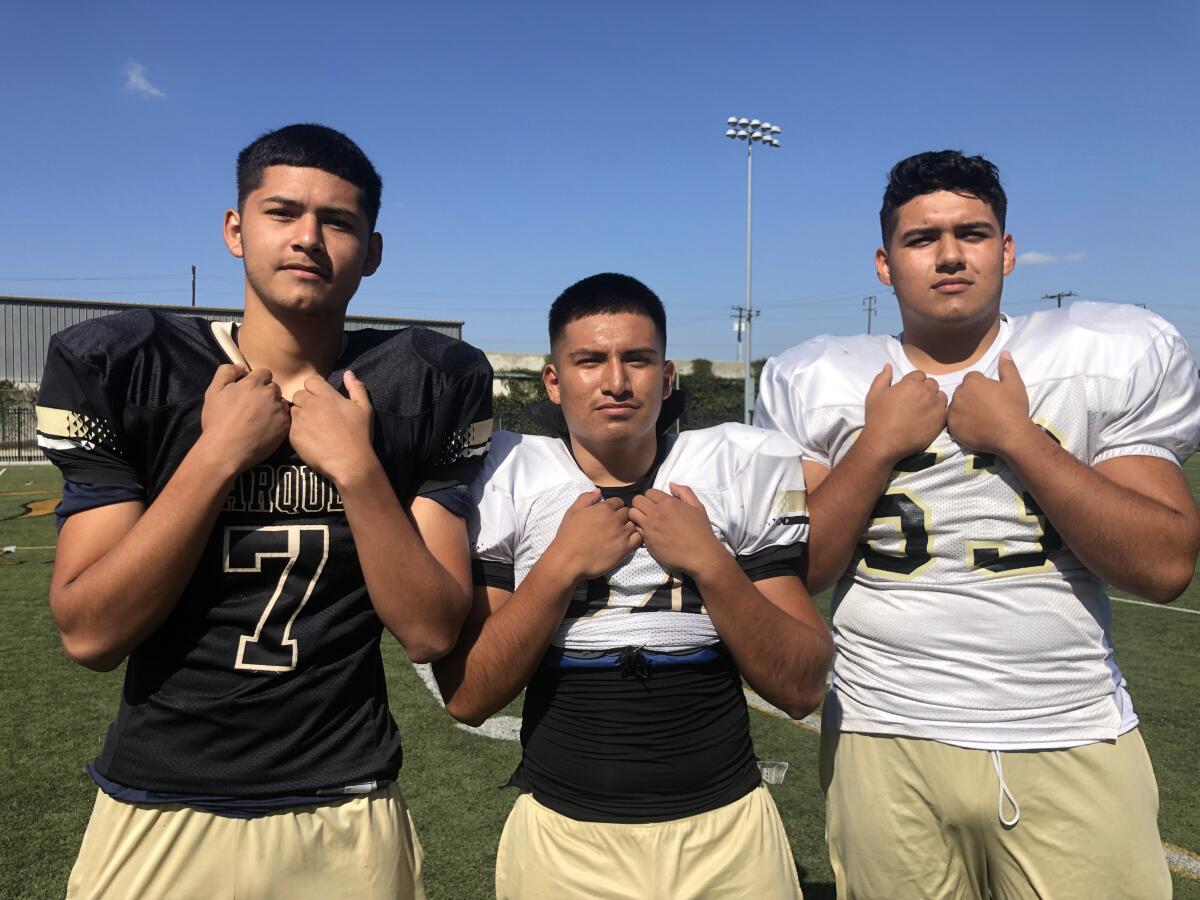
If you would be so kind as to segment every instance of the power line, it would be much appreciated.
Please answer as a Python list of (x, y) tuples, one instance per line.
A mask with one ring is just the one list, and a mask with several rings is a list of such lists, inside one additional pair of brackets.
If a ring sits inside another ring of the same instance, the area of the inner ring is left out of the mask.
[(1061, 292), (1051, 293), (1043, 295), (1041, 299), (1045, 300), (1054, 299), (1057, 301), (1057, 307), (1061, 308), (1063, 299), (1067, 297), (1079, 296), (1073, 291), (1059, 291)]

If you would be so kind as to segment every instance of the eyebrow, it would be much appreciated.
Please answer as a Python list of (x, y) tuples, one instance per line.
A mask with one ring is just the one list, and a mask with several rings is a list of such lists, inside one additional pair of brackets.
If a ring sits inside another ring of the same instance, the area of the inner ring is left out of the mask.
[[(598, 348), (583, 347), (572, 351), (566, 355), (570, 359), (583, 358), (593, 356), (608, 356), (610, 351)], [(651, 346), (643, 346), (623, 349), (618, 352), (621, 357), (641, 355), (659, 355), (658, 348)]]
[[(317, 208), (317, 212), (323, 214), (334, 214), (366, 219), (362, 213), (353, 209), (337, 206), (322, 206)], [(283, 195), (273, 195), (262, 200), (261, 205), (277, 204), (292, 207), (303, 208), (304, 204), (297, 200)]]
[[(986, 220), (978, 220), (964, 223), (957, 223), (952, 226), (952, 230), (956, 231), (977, 230), (984, 230), (992, 233), (996, 233), (996, 225)], [(944, 230), (942, 226), (925, 226), (906, 230), (900, 235), (901, 241), (914, 237), (939, 233)]]

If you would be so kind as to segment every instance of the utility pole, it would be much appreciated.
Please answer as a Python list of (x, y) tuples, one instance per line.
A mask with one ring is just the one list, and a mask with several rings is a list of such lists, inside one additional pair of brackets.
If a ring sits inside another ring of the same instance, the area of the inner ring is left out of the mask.
[(749, 346), (750, 320), (760, 314), (760, 310), (754, 310), (741, 306), (732, 306), (733, 311), (734, 329), (737, 334), (737, 361), (743, 362), (743, 334), (747, 335), (746, 345)]
[(191, 304), (194, 308), (196, 304), (196, 265), (191, 265)]
[(1067, 291), (1063, 292), (1059, 292), (1043, 295), (1042, 299), (1055, 299), (1057, 302), (1057, 308), (1061, 308), (1063, 299), (1067, 297), (1079, 296), (1073, 291)]
[(867, 327), (866, 331), (869, 336), (872, 332), (871, 324), (873, 316), (876, 311), (876, 295), (871, 295), (863, 298), (863, 307), (866, 311), (867, 315)]

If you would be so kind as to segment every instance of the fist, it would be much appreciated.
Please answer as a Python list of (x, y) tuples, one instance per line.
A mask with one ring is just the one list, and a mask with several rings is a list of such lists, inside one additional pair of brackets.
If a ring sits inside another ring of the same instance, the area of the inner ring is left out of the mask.
[(879, 448), (893, 462), (926, 449), (947, 425), (947, 397), (940, 389), (936, 380), (919, 371), (910, 372), (893, 384), (891, 364), (886, 364), (873, 381), (866, 396), (864, 430), (860, 438)]
[(611, 571), (642, 544), (641, 537), (630, 520), (628, 511), (620, 498), (601, 499), (601, 491), (595, 490), (579, 496), (565, 513), (553, 543), (555, 550), (561, 553), (569, 566), (574, 568), (577, 579), (599, 578)]
[(245, 367), (228, 364), (219, 366), (205, 394), (201, 415), (202, 438), (220, 458), (232, 461), (240, 472), (271, 455), (287, 436), (290, 420), (287, 403), (283, 400), (279, 387), (272, 380), (272, 373), (266, 369), (247, 371)]
[(365, 385), (348, 369), (343, 378), (349, 397), (344, 397), (323, 379), (315, 376), (308, 378), (292, 400), (290, 430), (289, 435), (292, 446), (307, 465), (340, 486), (377, 461), (372, 445), (373, 408)]
[(977, 372), (970, 372), (956, 391), (948, 412), (947, 428), (956, 441), (973, 450), (1006, 456), (1006, 447), (1032, 427), (1029, 417), (1029, 403), (1026, 388), (1010, 353), (1003, 352), (998, 363), (998, 380), (993, 380)]
[(629, 517), (637, 528), (648, 551), (665, 570), (695, 575), (697, 568), (727, 553), (716, 538), (703, 505), (689, 487), (671, 483), (670, 495), (654, 488), (635, 498)]

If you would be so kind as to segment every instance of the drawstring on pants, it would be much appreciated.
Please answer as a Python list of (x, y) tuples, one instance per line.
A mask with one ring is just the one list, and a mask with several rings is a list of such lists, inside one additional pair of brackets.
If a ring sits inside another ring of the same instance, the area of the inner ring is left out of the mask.
[[(990, 753), (999, 784), (998, 805), (998, 819), (1005, 828), (1013, 828), (1020, 821), (1020, 808), (1014, 796), (1005, 782), (1002, 767), (1000, 752), (993, 749)], [(1004, 807), (1006, 798), (1013, 810), (1013, 815), (1011, 819), (1006, 819)]]

